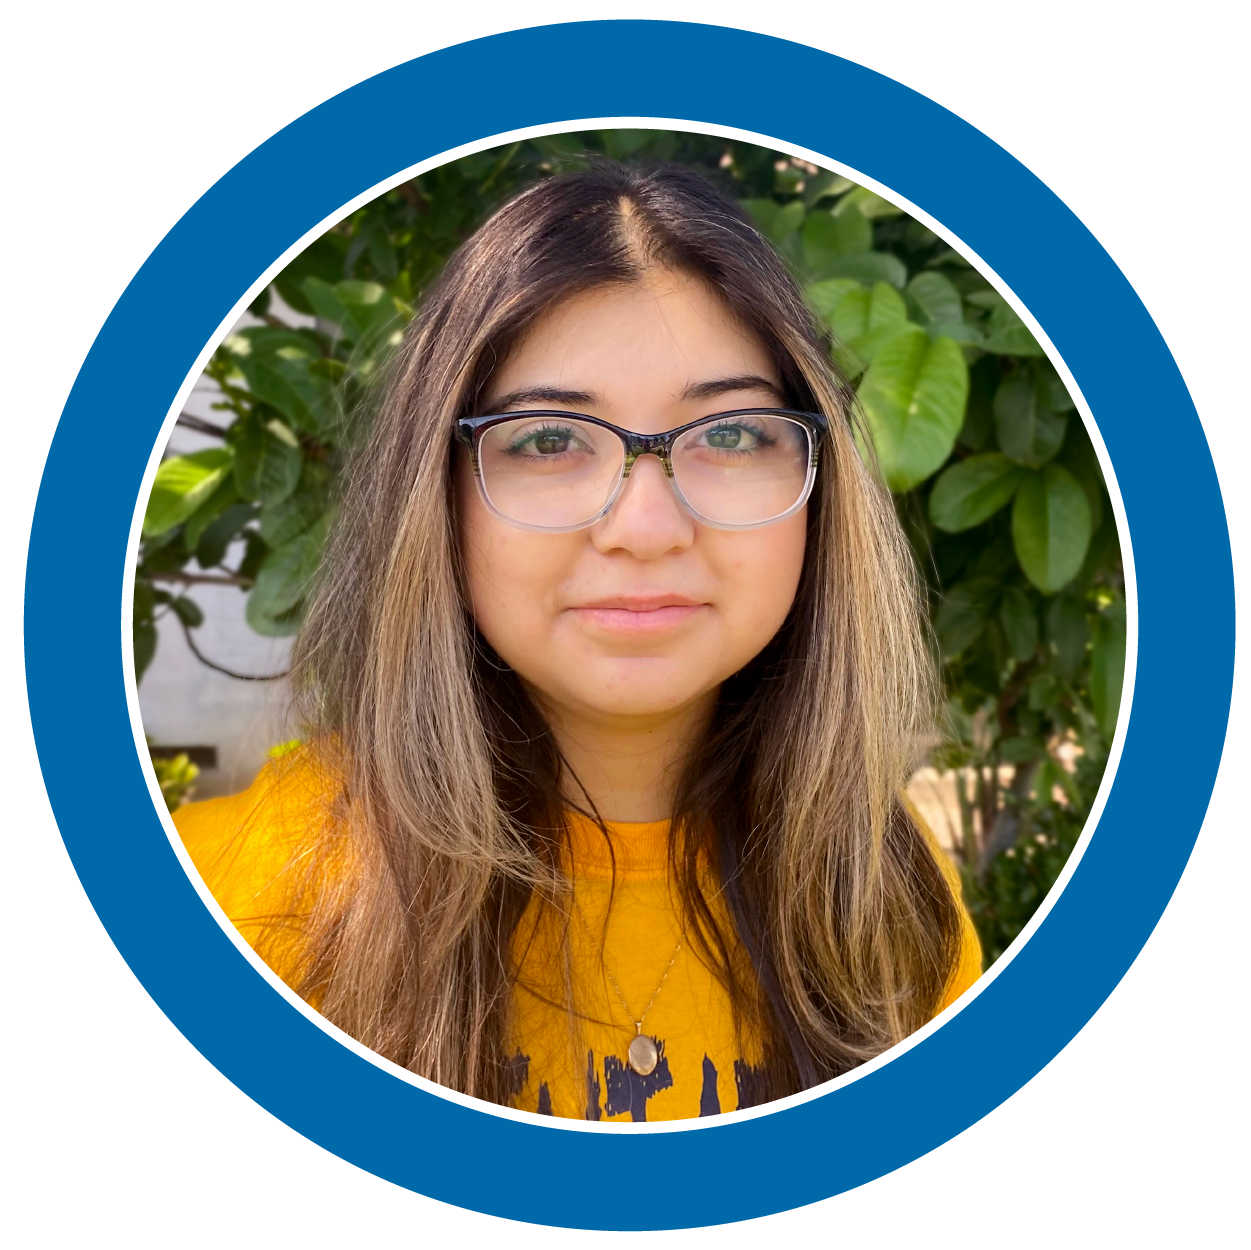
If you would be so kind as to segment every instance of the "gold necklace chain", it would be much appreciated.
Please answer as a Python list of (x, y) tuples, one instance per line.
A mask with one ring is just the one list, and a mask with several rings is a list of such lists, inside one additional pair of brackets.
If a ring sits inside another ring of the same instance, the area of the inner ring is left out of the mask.
[[(639, 1075), (649, 1075), (655, 1068), (659, 1060), (659, 1053), (655, 1041), (642, 1033), (643, 1023), (665, 983), (686, 938), (684, 931), (674, 950), (657, 987), (640, 1015), (635, 1018), (605, 956), (601, 952), (601, 959), (604, 970), (626, 1013), (636, 1028), (636, 1035), (628, 1047), (627, 1063)], [(572, 897), (574, 909), (583, 928), (592, 944), (596, 943), (595, 938), (574, 893)]]

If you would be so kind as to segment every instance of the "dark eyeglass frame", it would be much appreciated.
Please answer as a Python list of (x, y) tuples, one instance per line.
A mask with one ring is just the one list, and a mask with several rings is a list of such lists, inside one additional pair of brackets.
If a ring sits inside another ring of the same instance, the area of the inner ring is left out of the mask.
[[(780, 521), (791, 515), (806, 503), (815, 482), (821, 444), (829, 432), (828, 419), (822, 414), (784, 408), (752, 407), (709, 414), (664, 432), (649, 434), (628, 430), (597, 417), (567, 410), (528, 409), (459, 419), (455, 426), (455, 436), (471, 453), (472, 465), (480, 496), (490, 511), (508, 524), (527, 530), (552, 533), (571, 532), (591, 526), (607, 514), (620, 496), (635, 462), (641, 455), (652, 454), (659, 459), (676, 497), (688, 513), (703, 524), (724, 530), (749, 530)], [(482, 436), (493, 427), (507, 421), (526, 420), (536, 418), (571, 419), (597, 426), (615, 434), (624, 446), (624, 456), (620, 476), (605, 505), (590, 518), (574, 525), (557, 527), (537, 525), (516, 520), (500, 512), (491, 501), (483, 480), (478, 450)], [(804, 487), (797, 501), (784, 512), (763, 521), (738, 524), (715, 521), (698, 512), (683, 495), (675, 480), (670, 456), (677, 439), (690, 430), (718, 420), (751, 415), (785, 417), (795, 421), (807, 430), (810, 438), (809, 465)]]

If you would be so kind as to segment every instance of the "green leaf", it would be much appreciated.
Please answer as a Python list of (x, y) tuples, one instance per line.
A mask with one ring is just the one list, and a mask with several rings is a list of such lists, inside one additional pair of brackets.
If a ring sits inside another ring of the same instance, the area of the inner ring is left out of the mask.
[(208, 569), (220, 565), (230, 544), (256, 513), (252, 503), (240, 502), (232, 505), (204, 529), (194, 549), (197, 561), (202, 569)]
[(848, 349), (856, 365), (850, 372), (857, 373), (872, 362), (882, 346), (909, 328), (906, 304), (896, 289), (884, 282), (877, 282), (869, 292), (861, 288), (844, 298), (832, 315), (831, 326), (838, 340)]
[(230, 355), (235, 366), (242, 369), (245, 364), (260, 358), (277, 356), (283, 352), (289, 360), (298, 357), (315, 359), (321, 354), (313, 333), (268, 326), (254, 326), (235, 332), (224, 341), (223, 347)]
[(1104, 735), (1111, 738), (1115, 730), (1122, 691), (1126, 654), (1127, 634), (1124, 604), (1119, 602), (1110, 607), (1096, 619), (1094, 630), (1090, 682), (1090, 695), (1097, 722)]
[(300, 442), (289, 426), (279, 419), (275, 418), (266, 423), (266, 429), (282, 442), (295, 449), (300, 449)]
[(839, 200), (833, 211), (840, 216), (855, 210), (866, 218), (895, 217), (903, 215), (902, 209), (867, 188), (857, 187)]
[(1080, 570), (1091, 535), (1090, 509), (1084, 491), (1071, 474), (1058, 465), (1050, 464), (1028, 476), (1018, 489), (1012, 515), (1013, 542), (1022, 568), (1031, 582), (1046, 594), (1054, 593), (1069, 582)]
[(132, 617), (135, 622), (148, 621), (152, 620), (156, 604), (156, 591), (151, 582), (137, 577), (134, 588)]
[(330, 231), (313, 242), (277, 276), (274, 284), (286, 303), (297, 312), (311, 314), (313, 310), (302, 290), (302, 284), (310, 275), (316, 275), (331, 284), (343, 276), (345, 255), (350, 241), (338, 231)]
[(183, 623), (190, 628), (195, 628), (203, 624), (204, 616), (199, 606), (193, 600), (181, 595), (172, 600), (171, 608)]
[[(826, 319), (837, 340), (843, 343), (849, 343), (864, 334), (868, 327), (869, 309), (872, 294), (862, 284), (850, 279), (835, 280), (843, 287), (843, 293), (836, 304), (831, 306)], [(829, 292), (833, 297), (833, 283), (823, 283)]]
[(1044, 748), (1036, 740), (1023, 736), (1012, 736), (1002, 739), (997, 746), (997, 754), (1000, 760), (1010, 763), (1027, 763), (1039, 759), (1044, 753)]
[(157, 631), (155, 626), (150, 620), (142, 622), (136, 620), (133, 627), (133, 647), (136, 682), (140, 681), (147, 668), (153, 660), (157, 646)]
[(929, 272), (919, 274), (908, 283), (907, 291), (909, 307), (916, 310), (918, 320), (931, 338), (944, 337), (954, 339), (964, 347), (981, 347), (985, 335), (974, 325), (968, 324), (965, 319), (965, 307), (955, 284), (941, 274)]
[(249, 306), (249, 312), (259, 319), (263, 319), (269, 310), (274, 288), (270, 286), (262, 290)]
[[(855, 278), (830, 278), (821, 282), (810, 283), (805, 292), (814, 312), (832, 329), (834, 315), (844, 299), (852, 295), (857, 298), (867, 297), (868, 293)], [(868, 307), (867, 298), (864, 307)], [(837, 338), (839, 333), (834, 329)]]
[(827, 278), (853, 278), (867, 285), (880, 281), (884, 281), (901, 290), (906, 286), (907, 270), (903, 262), (890, 253), (870, 251), (837, 257), (826, 266), (823, 276)]
[(909, 323), (906, 303), (897, 290), (886, 282), (876, 282), (871, 289), (866, 326), (866, 332), (885, 329), (895, 330)]
[(963, 304), (959, 291), (946, 277), (934, 272), (923, 272), (912, 279), (905, 290), (919, 311), (922, 323), (928, 326), (959, 324), (963, 322)]
[(144, 518), (143, 535), (148, 538), (164, 533), (188, 519), (214, 492), (231, 471), (232, 451), (227, 447), (214, 447), (184, 456), (175, 456), (163, 461), (158, 468)]
[(749, 199), (741, 201), (742, 206), (751, 215), (759, 232), (776, 245), (781, 245), (787, 236), (798, 230), (803, 221), (806, 209), (802, 200), (796, 200), (784, 206), (771, 199)]
[(1120, 568), (1120, 548), (1118, 532), (1114, 518), (1105, 511), (1101, 525), (1094, 531), (1080, 575), (1083, 582), (1095, 580), (1102, 571)]
[(1040, 402), (1046, 408), (1059, 413), (1073, 411), (1075, 404), (1059, 374), (1049, 360), (1042, 358), (1036, 362), (1035, 368)]
[(1059, 702), (1063, 693), (1061, 685), (1053, 674), (1044, 672), (1035, 676), (1029, 684), (1027, 701), (1030, 711), (1041, 711)]
[(619, 129), (599, 131), (607, 152), (613, 159), (624, 160), (646, 146), (653, 141), (655, 132), (641, 129)]
[(951, 338), (962, 346), (982, 348), (984, 343), (984, 336), (978, 328), (965, 322), (943, 322), (934, 324), (928, 324), (924, 327), (931, 337), (938, 337), (943, 336)]
[(949, 466), (937, 479), (929, 498), (930, 517), (937, 527), (948, 532), (960, 532), (982, 523), (1008, 503), (1028, 471), (1000, 453), (987, 453), (973, 456)]
[(1057, 596), (1050, 606), (1047, 616), (1047, 630), (1048, 640), (1055, 650), (1056, 656), (1054, 666), (1059, 676), (1070, 681), (1077, 673), (1085, 658), (1087, 644), (1090, 638), (1090, 627), (1086, 602), (1075, 595), (1065, 594)]
[(348, 324), (343, 326), (345, 334), (357, 343), (376, 337), (398, 320), (398, 312), (394, 301), (385, 288), (373, 282), (350, 280), (336, 284), (335, 293), (348, 312)]
[(1000, 293), (992, 288), (987, 288), (982, 285), (983, 280), (978, 275), (977, 280), (979, 286), (976, 290), (964, 290), (963, 295), (964, 301), (980, 309), (991, 310), (1004, 306), (1006, 302)]
[(871, 251), (873, 244), (873, 235), (871, 223), (863, 214), (852, 213), (833, 217), (835, 228), (833, 238), (836, 244), (836, 255), (848, 255)]
[(853, 279), (838, 279), (813, 285), (809, 293), (815, 292), (826, 310), (824, 316), (835, 337), (835, 356), (840, 366), (852, 377), (863, 372), (883, 344), (908, 327), (906, 305), (896, 290), (887, 283), (878, 282), (870, 292)]
[(775, 228), (780, 232), (781, 238), (798, 231), (802, 224), (807, 210), (802, 200), (795, 200), (781, 207), (775, 220)]
[(804, 257), (808, 268), (814, 272), (822, 272), (827, 265), (842, 256), (870, 251), (872, 247), (872, 227), (868, 219), (858, 212), (835, 216), (828, 212), (818, 210), (809, 214), (803, 226), (801, 234)]
[(1059, 450), (1064, 440), (1068, 422), (1067, 416), (1048, 411), (1040, 402), (1039, 389), (1031, 372), (1025, 367), (1006, 375), (1000, 384), (994, 397), (994, 411), (998, 443), (1004, 453), (1017, 462), (1032, 467), (1038, 467), (1050, 460)]
[(333, 393), (329, 381), (315, 368), (322, 359), (316, 341), (307, 335), (265, 327), (252, 327), (230, 337), (224, 345), (231, 354), (250, 391), (257, 400), (278, 410), (298, 430), (317, 433), (334, 415)]
[(321, 319), (343, 328), (350, 321), (350, 313), (338, 294), (335, 285), (314, 276), (303, 280), (302, 290), (313, 312)]
[(258, 500), (267, 506), (279, 503), (294, 491), (299, 480), (303, 459), (301, 452), (265, 429), (252, 426), (235, 445), (235, 478), (240, 495), (247, 500)]
[(993, 308), (988, 323), (988, 336), (984, 345), (986, 351), (1001, 355), (1031, 356), (1042, 356), (1044, 353), (1030, 331), (1010, 305), (1001, 301)]
[(1025, 662), (1033, 656), (1037, 648), (1039, 634), (1037, 617), (1027, 594), (1018, 587), (1010, 587), (1004, 594), (1000, 607), (999, 618), (1010, 653), (1020, 662)]
[(262, 513), (260, 527), (261, 536), (271, 547), (278, 548), (305, 531), (326, 511), (328, 501), (325, 491), (317, 489), (301, 489), (287, 499), (275, 505), (266, 507)]
[(1080, 421), (1070, 422), (1070, 430), (1064, 446), (1055, 461), (1069, 470), (1082, 486), (1091, 509), (1092, 529), (1097, 534), (1103, 522), (1103, 477), (1102, 470), (1090, 439)]
[(954, 586), (943, 598), (935, 618), (935, 626), (943, 655), (949, 659), (959, 655), (978, 638), (990, 618), (998, 592), (997, 582), (989, 578), (971, 578)]
[(825, 170), (806, 181), (804, 193), (804, 202), (811, 206), (830, 196), (839, 196), (855, 186), (850, 180), (832, 171)]
[(741, 208), (747, 212), (756, 228), (759, 232), (769, 238), (773, 238), (773, 227), (781, 207), (773, 198), (746, 198), (740, 201)]
[(844, 298), (850, 294), (863, 292), (862, 284), (854, 278), (838, 278), (811, 283), (806, 289), (806, 295), (810, 304), (820, 317), (828, 323), (831, 317)]
[(1001, 532), (987, 542), (985, 536), (970, 535), (978, 549), (972, 571), (978, 574), (993, 577), (1002, 580), (1007, 573), (1017, 567), (1018, 562), (1010, 533)]
[(370, 239), (368, 251), (371, 263), (376, 271), (389, 280), (394, 278), (397, 274), (397, 257), (394, 249), (383, 232), (379, 230), (374, 232)]
[(271, 550), (256, 530), (247, 529), (241, 535), (245, 543), (245, 550), (237, 570), (237, 576), (244, 580), (255, 581), (261, 566)]
[(268, 636), (284, 636), (298, 632), (304, 599), (318, 570), (329, 518), (324, 516), (320, 521), (295, 538), (270, 552), (260, 567), (255, 585), (249, 595), (245, 611), (247, 621), (256, 632)]
[(195, 552), (205, 531), (224, 511), (238, 501), (238, 495), (233, 473), (226, 476), (213, 493), (192, 515), (184, 524), (184, 546), (188, 552)]
[(938, 469), (949, 456), (962, 425), (968, 392), (968, 370), (961, 349), (950, 339), (940, 338), (931, 342), (922, 330), (914, 329), (898, 334), (880, 347), (859, 389), (859, 399), (868, 420), (884, 477), (891, 490), (898, 493), (911, 489)]
[(999, 371), (997, 358), (984, 356), (970, 368), (970, 392), (966, 407), (965, 420), (959, 436), (960, 444), (972, 451), (981, 452), (990, 441), (993, 430), (993, 394), (999, 382)]

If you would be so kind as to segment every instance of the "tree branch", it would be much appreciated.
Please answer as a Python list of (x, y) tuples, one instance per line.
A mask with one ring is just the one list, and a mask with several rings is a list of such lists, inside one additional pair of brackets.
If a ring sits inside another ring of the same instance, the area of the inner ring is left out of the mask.
[(177, 418), (177, 424), (193, 430), (201, 434), (224, 439), (227, 433), (226, 428), (204, 419), (184, 412)]
[(282, 679), (288, 675), (288, 671), (267, 675), (252, 675), (242, 674), (226, 668), (208, 659), (198, 648), (193, 640), (190, 627), (179, 616), (179, 621), (181, 625), (189, 648), (198, 661), (213, 670), (238, 680), (255, 681), (270, 681)]
[(148, 574), (149, 580), (172, 582), (190, 585), (228, 585), (250, 590), (255, 584), (253, 579), (227, 574), (198, 574), (181, 571)]

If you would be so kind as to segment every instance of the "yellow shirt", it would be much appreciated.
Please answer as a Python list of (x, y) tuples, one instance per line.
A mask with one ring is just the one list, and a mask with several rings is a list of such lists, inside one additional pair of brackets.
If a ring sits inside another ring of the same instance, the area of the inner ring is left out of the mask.
[[(612, 851), (600, 830), (585, 818), (569, 813), (575, 907), (567, 914), (532, 903), (513, 938), (519, 973), (511, 1009), (513, 1105), (524, 1110), (578, 1119), (633, 1121), (691, 1118), (756, 1105), (759, 1056), (752, 1038), (739, 1036), (725, 991), (681, 930), (666, 868), (669, 822), (608, 825)], [(272, 918), (289, 913), (291, 857), (308, 822), (326, 816), (327, 792), (297, 759), (271, 762), (243, 794), (189, 805), (175, 813), (174, 822), (198, 871), (232, 923), (260, 953), (279, 976), (291, 983), (298, 956), (298, 929), (275, 930)], [(972, 924), (964, 910), (962, 955), (939, 1010), (949, 1005), (981, 974), (981, 950)], [(660, 1054), (654, 1070), (641, 1076), (626, 1061), (638, 1019)], [(959, 897), (959, 875), (939, 852), (954, 893)], [(729, 931), (728, 917), (714, 895), (711, 904)]]

